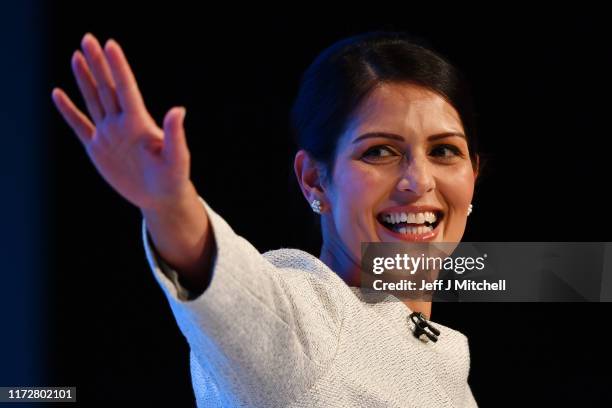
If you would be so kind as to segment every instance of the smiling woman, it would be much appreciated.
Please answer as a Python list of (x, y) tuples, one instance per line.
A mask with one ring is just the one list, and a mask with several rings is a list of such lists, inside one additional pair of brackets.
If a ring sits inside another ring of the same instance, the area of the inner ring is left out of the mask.
[(322, 260), (347, 280), (356, 283), (359, 273), (361, 242), (418, 241), (459, 242), (464, 232), (468, 209), (472, 198), (477, 171), (476, 166), (470, 159), (470, 152), (461, 121), (456, 111), (441, 95), (421, 86), (405, 83), (381, 83), (372, 90), (355, 113), (338, 139), (331, 180), (317, 178), (315, 160), (304, 159), (309, 154), (304, 150), (296, 159), (296, 168), (305, 196), (322, 200), (322, 227), (323, 237)]
[(413, 311), (430, 316), (430, 302), (403, 303), (393, 296), (372, 296), (357, 285), (361, 242), (460, 241), (464, 232), (479, 166), (469, 93), (456, 70), (440, 56), (399, 33), (368, 33), (341, 41), (324, 51), (306, 71), (291, 115), (298, 147), (293, 166), (301, 189), (320, 221), (323, 243), (319, 257), (297, 249), (281, 249), (261, 254), (198, 195), (189, 177), (190, 157), (183, 128), (184, 108), (171, 108), (160, 129), (147, 111), (132, 72), (119, 45), (110, 39), (103, 49), (93, 35), (86, 35), (71, 64), (90, 116), (80, 111), (61, 89), (53, 90), (53, 100), (64, 118), (78, 136), (97, 169), (111, 186), (143, 212), (142, 236), (147, 259), (189, 343), (193, 385), (199, 406), (308, 407), (431, 407), (471, 407), (476, 405), (468, 384), (469, 350), (466, 336), (443, 325), (434, 325), (439, 341), (427, 344), (410, 334)]
[[(321, 227), (323, 242), (320, 258), (351, 286), (359, 286), (361, 242), (427, 241), (460, 242), (464, 232), (480, 164), (478, 153), (473, 106), (467, 83), (449, 63), (433, 52), (416, 44), (407, 35), (375, 33), (340, 41), (322, 53), (306, 72), (291, 116), (297, 143), (301, 149), (295, 157), (295, 170), (303, 193), (309, 201), (316, 200), (321, 203)], [(430, 315), (432, 304), (424, 302), (407, 302), (408, 307)]]

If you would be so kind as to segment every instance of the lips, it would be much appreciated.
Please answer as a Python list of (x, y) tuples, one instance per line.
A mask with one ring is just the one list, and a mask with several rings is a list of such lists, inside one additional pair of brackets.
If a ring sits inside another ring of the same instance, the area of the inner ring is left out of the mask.
[(406, 241), (424, 241), (431, 240), (437, 236), (440, 224), (444, 216), (444, 212), (436, 207), (426, 206), (410, 206), (406, 207), (396, 207), (384, 210), (378, 214), (377, 220), (386, 233), (398, 239)]

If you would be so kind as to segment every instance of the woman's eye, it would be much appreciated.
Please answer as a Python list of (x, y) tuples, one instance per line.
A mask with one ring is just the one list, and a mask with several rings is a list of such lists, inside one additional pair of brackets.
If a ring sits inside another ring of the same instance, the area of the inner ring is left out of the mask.
[(391, 157), (399, 156), (399, 154), (389, 148), (385, 146), (377, 146), (367, 150), (362, 157), (375, 161)]
[(458, 156), (462, 157), (462, 152), (458, 147), (451, 145), (439, 145), (434, 148), (431, 153), (433, 156), (440, 157), (444, 159), (452, 158)]

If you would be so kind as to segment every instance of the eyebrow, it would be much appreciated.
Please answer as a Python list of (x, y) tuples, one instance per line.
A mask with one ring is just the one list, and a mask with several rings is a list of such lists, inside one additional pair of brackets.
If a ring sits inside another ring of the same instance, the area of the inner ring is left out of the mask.
[[(352, 143), (356, 143), (362, 140), (369, 138), (387, 138), (403, 142), (406, 140), (401, 136), (396, 134), (384, 132), (370, 132), (361, 135), (354, 139)], [(459, 137), (463, 138), (467, 140), (465, 134), (458, 132), (445, 132), (436, 134), (427, 137), (428, 141), (433, 141), (444, 138), (451, 137)]]

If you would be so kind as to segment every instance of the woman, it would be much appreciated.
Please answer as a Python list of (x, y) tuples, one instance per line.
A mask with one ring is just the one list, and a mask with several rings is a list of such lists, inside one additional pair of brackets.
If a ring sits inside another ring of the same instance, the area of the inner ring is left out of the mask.
[(294, 167), (301, 190), (320, 220), (323, 242), (319, 259), (299, 249), (280, 249), (262, 254), (235, 232), (197, 193), (189, 177), (190, 158), (183, 127), (185, 108), (171, 108), (160, 129), (147, 111), (133, 75), (118, 43), (109, 39), (103, 50), (92, 34), (86, 34), (71, 63), (90, 116), (81, 112), (61, 89), (53, 89), (52, 97), (59, 111), (78, 136), (99, 172), (120, 194), (143, 211), (142, 231), (147, 258), (172, 308), (180, 328), (190, 344), (192, 378), (198, 406), (311, 407), (432, 407), (476, 406), (468, 383), (469, 355), (467, 339), (461, 333), (437, 324), (439, 341), (425, 343), (413, 336), (409, 316), (415, 311), (430, 317), (431, 302), (401, 301), (392, 296), (373, 298), (359, 288), (360, 242), (461, 241), (470, 210), (478, 166), (469, 95), (456, 70), (441, 57), (396, 33), (372, 33), (343, 40), (324, 51), (306, 71), (291, 115), (298, 147)]

